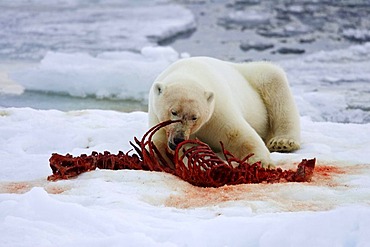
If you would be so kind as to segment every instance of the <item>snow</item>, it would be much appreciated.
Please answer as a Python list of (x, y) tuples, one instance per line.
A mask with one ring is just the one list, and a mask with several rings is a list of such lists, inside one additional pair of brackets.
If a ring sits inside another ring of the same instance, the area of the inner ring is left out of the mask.
[[(67, 181), (49, 182), (45, 178), (52, 173), (47, 162), (53, 152), (75, 155), (107, 150), (113, 153), (131, 150), (129, 143), (135, 135), (140, 138), (147, 129), (147, 112), (126, 113), (104, 110), (83, 110), (77, 111), (37, 110), (29, 108), (0, 108), (0, 246), (176, 246), (365, 246), (369, 243), (370, 221), (370, 132), (367, 85), (370, 77), (369, 64), (370, 45), (366, 43), (335, 51), (323, 51), (293, 59), (280, 61), (280, 65), (286, 70), (301, 114), (302, 136), (302, 149), (290, 154), (272, 153), (272, 159), (284, 169), (291, 169), (303, 158), (317, 158), (318, 163), (312, 183), (264, 184), (229, 186), (219, 188), (197, 188), (169, 174), (129, 170), (119, 171), (96, 170)], [(105, 52), (95, 56), (84, 53), (71, 53), (49, 52), (36, 67), (23, 66), (2, 77), (8, 87), (19, 88), (18, 82), (28, 90), (52, 91), (53, 93), (114, 98), (127, 97), (144, 100), (153, 78), (170, 63), (188, 55), (178, 53), (170, 47), (145, 47), (139, 52)]]
[[(369, 33), (363, 26), (355, 29), (349, 27), (340, 31), (346, 39), (357, 41), (361, 44), (339, 49), (333, 48), (299, 56), (277, 62), (286, 70), (301, 116), (302, 148), (292, 154), (272, 153), (272, 160), (284, 169), (291, 169), (303, 158), (317, 158), (317, 165), (312, 183), (255, 184), (206, 188), (195, 187), (169, 174), (154, 172), (126, 170), (96, 170), (65, 181), (49, 182), (45, 179), (51, 172), (48, 160), (53, 152), (76, 155), (107, 150), (113, 153), (132, 149), (129, 143), (135, 136), (139, 138), (147, 131), (147, 112), (126, 113), (106, 110), (88, 110), (66, 111), (25, 108), (0, 107), (0, 246), (258, 246), (368, 246), (370, 241), (370, 90), (370, 43), (366, 43)], [(93, 5), (85, 0), (61, 0), (50, 2), (40, 0), (18, 1), (5, 0), (0, 3), (0, 55), (2, 62), (13, 59), (27, 59), (13, 64), (0, 64), (0, 94), (18, 94), (34, 92), (51, 108), (56, 97), (62, 95), (97, 98), (147, 101), (147, 93), (153, 80), (167, 65), (189, 54), (180, 54), (171, 47), (159, 47), (159, 43), (180, 34), (190, 32), (196, 27), (194, 15), (190, 11), (178, 5), (169, 5), (167, 0), (145, 1), (96, 0)], [(222, 25), (239, 25), (249, 28), (251, 24), (264, 26), (276, 12), (259, 14), (253, 9), (235, 10), (219, 18)], [(261, 34), (278, 37), (310, 33), (312, 29), (294, 18), (290, 24)], [(302, 13), (302, 6), (291, 5), (287, 10), (297, 14)], [(67, 97), (67, 101), (76, 102), (74, 97)], [(28, 59), (37, 64), (28, 64)]]
[(171, 175), (163, 173), (126, 170), (117, 171), (101, 170), (89, 172), (67, 181), (49, 182), (45, 179), (51, 172), (47, 160), (53, 152), (78, 154), (108, 150), (114, 153), (131, 149), (129, 142), (134, 136), (141, 137), (147, 128), (147, 113), (141, 112), (126, 113), (100, 110), (86, 110), (66, 112), (51, 110), (37, 110), (29, 108), (3, 108), (0, 112), (0, 218), (1, 246), (122, 246), (272, 246), (366, 246), (370, 240), (368, 233), (370, 229), (370, 171), (368, 162), (370, 157), (370, 124), (345, 124), (326, 122), (314, 122), (308, 117), (302, 117), (302, 149), (292, 154), (273, 153), (272, 158), (285, 169), (291, 168), (302, 158), (318, 158), (318, 167), (335, 166), (339, 171), (328, 172), (330, 176), (325, 176), (318, 171), (311, 183), (263, 184), (228, 186), (220, 188), (197, 188)]

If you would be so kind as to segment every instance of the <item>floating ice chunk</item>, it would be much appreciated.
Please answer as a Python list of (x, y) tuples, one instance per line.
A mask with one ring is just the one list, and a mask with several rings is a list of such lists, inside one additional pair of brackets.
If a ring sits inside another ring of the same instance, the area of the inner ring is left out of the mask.
[(247, 23), (266, 23), (269, 21), (270, 15), (265, 13), (262, 13), (258, 11), (237, 11), (229, 14), (228, 16), (231, 21), (242, 24)]
[(330, 51), (322, 51), (311, 54), (304, 57), (304, 62), (312, 64), (313, 63), (324, 62), (329, 63), (343, 63), (347, 65), (350, 62), (368, 62), (370, 59), (370, 42), (362, 45), (354, 45), (347, 48), (342, 49), (338, 49)]
[(223, 26), (238, 25), (245, 27), (249, 27), (251, 28), (259, 25), (268, 24), (272, 18), (272, 13), (269, 12), (263, 9), (251, 9), (247, 10), (240, 10), (234, 11), (228, 14), (226, 17), (220, 18), (220, 24), (225, 25)]
[(62, 53), (48, 52), (37, 68), (26, 69), (15, 72), (11, 75), (12, 79), (19, 83), (27, 90), (41, 91), (82, 97), (91, 96), (102, 98), (120, 98), (142, 100), (146, 100), (150, 86), (157, 75), (166, 67), (181, 57), (174, 49), (167, 47), (144, 47), (140, 53), (126, 52), (120, 52), (104, 53), (96, 57), (83, 53), (74, 53), (70, 54)]
[(278, 26), (271, 28), (262, 28), (258, 30), (257, 29), (257, 33), (263, 36), (268, 37), (291, 37), (299, 35), (306, 34), (313, 32), (313, 28), (303, 23), (297, 19), (287, 24), (282, 26)]
[(301, 14), (305, 12), (305, 10), (304, 6), (300, 5), (292, 5), (287, 7), (287, 11), (288, 11), (295, 14)]
[(270, 42), (259, 41), (249, 40), (245, 40), (247, 41), (242, 41), (240, 45), (240, 49), (244, 51), (255, 50), (259, 51), (263, 51), (274, 47), (274, 44)]
[(342, 34), (346, 39), (357, 42), (369, 42), (370, 40), (370, 32), (369, 30), (361, 29), (345, 29)]

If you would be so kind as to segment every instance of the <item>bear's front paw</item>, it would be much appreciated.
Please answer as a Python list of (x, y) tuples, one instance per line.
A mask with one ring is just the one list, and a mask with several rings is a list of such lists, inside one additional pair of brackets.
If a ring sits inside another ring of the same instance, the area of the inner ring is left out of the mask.
[(272, 152), (290, 152), (296, 150), (300, 148), (300, 144), (296, 141), (294, 139), (285, 137), (283, 136), (279, 136), (271, 139), (267, 142), (267, 148)]
[(273, 161), (261, 161), (262, 165), (263, 168), (270, 169), (274, 169), (277, 167), (271, 162)]
[(261, 162), (263, 168), (270, 169), (274, 169), (275, 167), (275, 166), (271, 160), (269, 159), (263, 159), (258, 157), (254, 155), (248, 159), (248, 163), (253, 164), (257, 162)]

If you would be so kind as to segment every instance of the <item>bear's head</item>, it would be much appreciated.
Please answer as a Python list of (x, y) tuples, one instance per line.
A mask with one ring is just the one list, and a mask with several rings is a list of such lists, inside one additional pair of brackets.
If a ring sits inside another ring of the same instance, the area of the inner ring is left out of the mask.
[(167, 137), (169, 151), (174, 151), (179, 143), (189, 139), (190, 135), (195, 134), (211, 117), (213, 113), (215, 104), (214, 93), (205, 90), (199, 85), (191, 83), (178, 83), (164, 84), (157, 81), (152, 87), (154, 99), (153, 106), (159, 121), (162, 122), (168, 120), (181, 120), (181, 122), (175, 123), (167, 126), (165, 129)]

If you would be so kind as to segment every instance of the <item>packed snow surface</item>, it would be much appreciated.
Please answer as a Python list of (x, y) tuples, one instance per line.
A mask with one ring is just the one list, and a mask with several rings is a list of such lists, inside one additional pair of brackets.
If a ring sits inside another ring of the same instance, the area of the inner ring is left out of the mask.
[(370, 241), (370, 148), (370, 124), (348, 124), (312, 122), (308, 117), (302, 117), (302, 149), (292, 154), (272, 154), (273, 160), (284, 169), (292, 168), (303, 158), (317, 158), (317, 167), (312, 183), (253, 184), (221, 187), (217, 189), (195, 187), (169, 174), (153, 172), (126, 170), (115, 171), (107, 170), (96, 170), (66, 181), (48, 182), (45, 178), (52, 173), (47, 160), (53, 152), (78, 154), (108, 150), (114, 153), (131, 149), (129, 143), (135, 135), (140, 138), (147, 129), (147, 114), (143, 112), (123, 113), (111, 111), (88, 110), (65, 112), (50, 110), (45, 111), (26, 108), (2, 108), (0, 112), (0, 233), (0, 246), (197, 246), (367, 246)]

